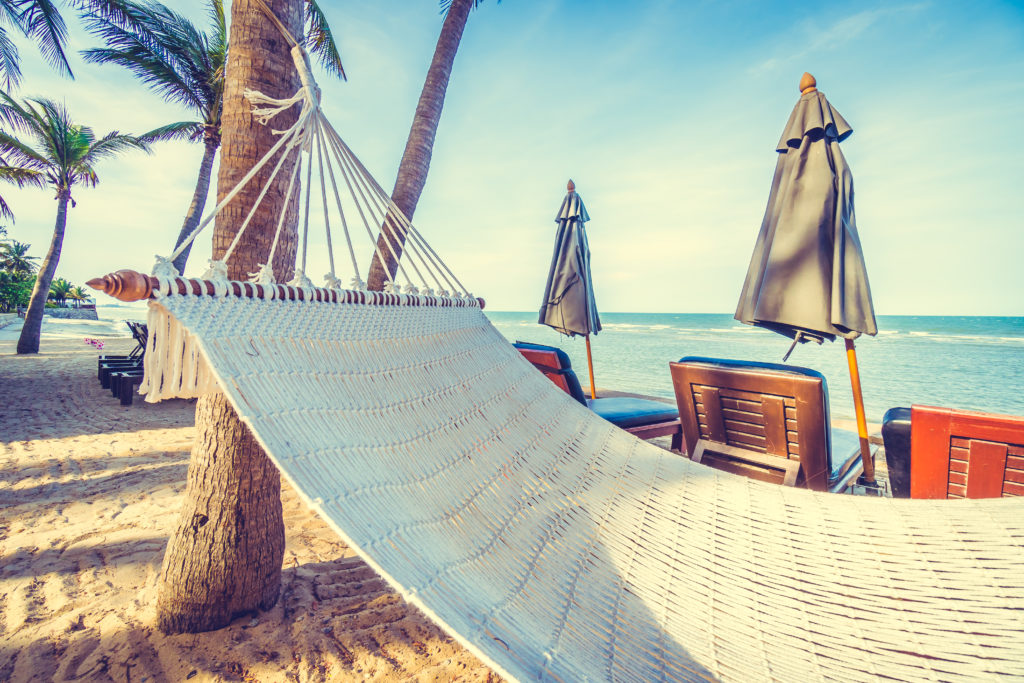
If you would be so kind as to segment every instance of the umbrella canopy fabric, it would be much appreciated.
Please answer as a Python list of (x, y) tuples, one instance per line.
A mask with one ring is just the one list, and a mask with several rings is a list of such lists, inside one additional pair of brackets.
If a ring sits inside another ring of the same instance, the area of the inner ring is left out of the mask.
[(590, 267), (590, 254), (585, 227), (589, 217), (582, 200), (574, 189), (570, 189), (563, 201), (555, 219), (557, 226), (554, 249), (539, 317), (539, 323), (549, 326), (568, 336), (596, 334), (602, 329), (593, 291)]
[(742, 322), (768, 328), (799, 341), (845, 338), (854, 339), (862, 334), (875, 335), (877, 330), (866, 269), (856, 226), (852, 175), (838, 144), (852, 134), (852, 128), (819, 91), (813, 89), (801, 96), (791, 115), (776, 149), (779, 155), (768, 203), (734, 318)]

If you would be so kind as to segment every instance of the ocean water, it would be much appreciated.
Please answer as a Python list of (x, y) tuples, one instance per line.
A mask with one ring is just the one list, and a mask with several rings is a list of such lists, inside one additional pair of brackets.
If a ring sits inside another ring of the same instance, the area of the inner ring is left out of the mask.
[[(917, 404), (951, 407), (1024, 416), (1024, 317), (1003, 317), (878, 316), (879, 335), (859, 338), (856, 345), (868, 422), (880, 422), (887, 408)], [(604, 330), (591, 338), (597, 387), (670, 398), (674, 397), (668, 362), (693, 355), (780, 363), (792, 341), (782, 335), (736, 322), (730, 314), (659, 314), (601, 313)], [(832, 418), (854, 418), (854, 410), (844, 343), (840, 341), (798, 345), (787, 363), (817, 370), (828, 380)], [(588, 386), (585, 343), (582, 337), (569, 338), (537, 323), (536, 313), (486, 312), (490, 319), (506, 338), (558, 346), (568, 354), (586, 392)]]
[[(1024, 317), (999, 317), (878, 316), (879, 335), (857, 339), (857, 351), (868, 421), (880, 423), (887, 408), (916, 404), (944, 406), (1024, 416)], [(668, 398), (674, 397), (667, 363), (685, 356), (696, 355), (779, 363), (792, 341), (780, 335), (736, 322), (730, 314), (680, 314), (602, 313), (603, 330), (592, 338), (596, 382), (599, 387)], [(828, 381), (832, 418), (853, 419), (854, 413), (844, 344), (840, 341), (798, 345), (788, 362), (822, 372)], [(536, 313), (487, 311), (487, 316), (506, 338), (562, 347), (570, 357), (585, 390), (588, 386), (584, 338), (568, 338), (536, 322)], [(99, 321), (44, 320), (42, 335), (54, 337), (129, 336), (124, 320), (146, 321), (146, 302), (98, 304)], [(17, 339), (17, 329), (13, 325), (0, 331), (0, 339)]]

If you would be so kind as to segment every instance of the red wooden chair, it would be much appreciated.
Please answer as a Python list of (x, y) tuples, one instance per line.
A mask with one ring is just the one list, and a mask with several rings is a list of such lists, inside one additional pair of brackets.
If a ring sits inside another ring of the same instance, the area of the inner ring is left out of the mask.
[(911, 412), (910, 498), (985, 498), (1024, 495), (1024, 417), (1019, 417), (914, 405)]

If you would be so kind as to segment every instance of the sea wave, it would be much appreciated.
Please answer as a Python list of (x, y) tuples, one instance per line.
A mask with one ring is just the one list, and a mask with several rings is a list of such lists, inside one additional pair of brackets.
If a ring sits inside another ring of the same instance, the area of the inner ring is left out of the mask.
[(919, 342), (932, 342), (946, 344), (971, 344), (994, 345), (1013, 345), (1024, 344), (1024, 337), (1013, 337), (967, 334), (948, 334), (918, 331), (910, 331), (908, 336)]

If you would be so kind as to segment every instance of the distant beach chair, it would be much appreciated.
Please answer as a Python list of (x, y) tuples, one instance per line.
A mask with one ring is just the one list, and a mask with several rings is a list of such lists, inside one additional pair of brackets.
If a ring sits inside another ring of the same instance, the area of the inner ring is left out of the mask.
[(134, 348), (126, 355), (108, 354), (101, 354), (98, 358), (98, 366), (102, 366), (103, 364), (118, 361), (140, 361), (144, 355), (148, 338), (148, 328), (146, 324), (138, 323), (131, 321), (125, 321), (126, 325), (129, 329), (136, 344)]
[(141, 384), (144, 377), (144, 373), (141, 367), (136, 369), (132, 369), (116, 371), (111, 373), (109, 383), (109, 387), (111, 392), (114, 397), (119, 399), (121, 405), (124, 406), (132, 405), (135, 392), (135, 387)]
[(576, 375), (571, 366), (571, 361), (565, 352), (556, 347), (517, 341), (513, 344), (525, 358), (562, 390), (609, 422), (642, 439), (651, 439), (664, 436), (672, 436), (671, 449), (680, 450), (682, 445), (682, 435), (679, 414), (671, 405), (657, 401), (632, 397), (616, 397), (587, 399)]
[(130, 321), (125, 321), (137, 345), (126, 355), (117, 355), (103, 354), (98, 357), (98, 366), (97, 375), (102, 388), (111, 390), (115, 398), (119, 398), (122, 405), (131, 405), (133, 400), (134, 388), (142, 382), (144, 357), (148, 340), (148, 329), (147, 325)]
[(893, 497), (930, 499), (941, 498), (991, 498), (1024, 495), (1024, 417), (916, 405), (911, 408), (892, 408), (884, 415), (882, 434)]
[(827, 385), (824, 377), (816, 371), (794, 366), (697, 357), (687, 357), (670, 364), (686, 449), (693, 460), (715, 468), (770, 482), (822, 491), (838, 492), (847, 489), (862, 472), (863, 465), (859, 456), (859, 439), (856, 433), (830, 428)]

